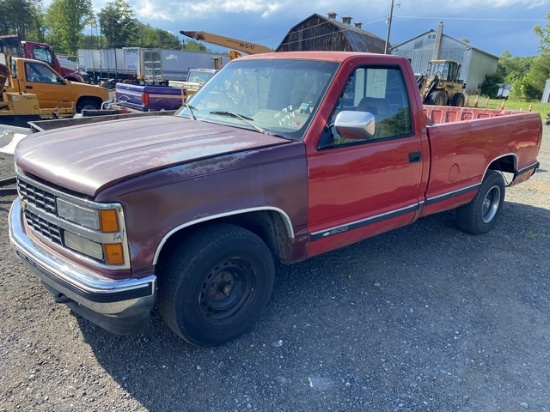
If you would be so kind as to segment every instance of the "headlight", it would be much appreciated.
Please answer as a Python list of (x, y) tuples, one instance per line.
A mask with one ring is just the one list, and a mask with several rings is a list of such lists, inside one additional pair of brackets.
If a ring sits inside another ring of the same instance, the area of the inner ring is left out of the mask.
[(62, 218), (85, 227), (96, 230), (100, 229), (98, 210), (90, 209), (82, 207), (66, 201), (60, 198), (57, 198), (57, 208), (58, 216)]
[(58, 216), (69, 221), (94, 230), (99, 230), (104, 233), (113, 233), (119, 231), (118, 214), (115, 209), (100, 209), (100, 210), (83, 207), (57, 197), (57, 208)]
[[(114, 234), (122, 230), (119, 221), (119, 211), (114, 208), (92, 208), (75, 204), (61, 198), (57, 198), (57, 213), (60, 218), (80, 226), (84, 228), (96, 231), (96, 235), (91, 236), (90, 232), (82, 232), (76, 229), (66, 229), (64, 232), (64, 245), (68, 248), (105, 263), (109, 265), (118, 266), (125, 264), (125, 255), (123, 243), (112, 243)], [(73, 233), (72, 230), (80, 234)]]
[(97, 243), (72, 233), (68, 231), (64, 231), (64, 240), (65, 246), (71, 249), (79, 252), (94, 258), (101, 261), (103, 260), (103, 250), (101, 245)]

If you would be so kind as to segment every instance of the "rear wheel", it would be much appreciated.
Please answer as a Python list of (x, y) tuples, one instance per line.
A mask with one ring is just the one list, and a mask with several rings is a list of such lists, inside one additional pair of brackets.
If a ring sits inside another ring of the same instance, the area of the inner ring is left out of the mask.
[(459, 107), (463, 107), (465, 102), (465, 97), (463, 93), (456, 93), (453, 95), (452, 104), (454, 106)]
[(442, 106), (446, 105), (446, 96), (444, 92), (442, 91), (436, 91), (432, 93), (431, 93), (428, 98), (428, 103), (431, 105), (435, 105)]
[(458, 228), (464, 231), (473, 234), (481, 234), (486, 233), (494, 227), (497, 218), (500, 213), (504, 201), (505, 191), (504, 180), (500, 172), (489, 170), (477, 194), (471, 202), (458, 208), (456, 212)]
[(182, 338), (191, 343), (200, 346), (217, 346), (237, 337), (252, 327), (259, 317), (270, 296), (273, 287), (274, 273), (274, 264), (272, 254), (264, 242), (254, 233), (235, 225), (221, 224), (200, 230), (176, 248), (159, 273), (159, 307), (161, 315), (169, 327)]

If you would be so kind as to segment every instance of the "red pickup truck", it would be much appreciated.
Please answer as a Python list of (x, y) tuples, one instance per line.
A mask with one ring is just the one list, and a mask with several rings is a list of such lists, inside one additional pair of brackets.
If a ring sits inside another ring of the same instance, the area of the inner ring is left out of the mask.
[(430, 106), (424, 108), (409, 61), (398, 56), (337, 52), (266, 53), (234, 60), (198, 91), (174, 116), (131, 118), (41, 132), (19, 142), (15, 155), (19, 195), (12, 205), (10, 216), (10, 237), (17, 254), (33, 269), (58, 302), (65, 303), (78, 313), (112, 332), (127, 333), (145, 326), (156, 303), (165, 322), (177, 335), (196, 345), (219, 345), (240, 335), (253, 325), (272, 293), (275, 260), (290, 264), (411, 223), (421, 217), (455, 208), (458, 228), (473, 234), (482, 234), (494, 227), (503, 205), (505, 187), (527, 180), (538, 169), (537, 155), (541, 144), (542, 124), (539, 114)]

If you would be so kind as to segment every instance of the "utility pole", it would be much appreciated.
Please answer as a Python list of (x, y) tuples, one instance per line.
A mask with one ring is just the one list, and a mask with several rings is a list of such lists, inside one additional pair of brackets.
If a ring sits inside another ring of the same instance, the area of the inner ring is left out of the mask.
[[(385, 45), (385, 49), (384, 54), (388, 54), (389, 41), (390, 37), (391, 28), (393, 16), (394, 2), (394, 0), (392, 0), (391, 3), (390, 13), (388, 18), (387, 19), (388, 28), (387, 33)], [(395, 5), (400, 7), (400, 4)]]

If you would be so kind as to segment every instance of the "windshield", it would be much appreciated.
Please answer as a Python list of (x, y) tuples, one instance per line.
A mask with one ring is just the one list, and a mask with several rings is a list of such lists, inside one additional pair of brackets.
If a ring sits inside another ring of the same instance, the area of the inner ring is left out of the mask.
[(250, 60), (234, 60), (203, 86), (175, 115), (192, 118), (201, 121), (206, 121), (254, 130), (295, 140), (301, 140), (324, 94), (338, 67), (338, 63), (317, 61), (282, 59)]
[(206, 83), (215, 73), (214, 72), (198, 71), (190, 71), (189, 78), (189, 82), (192, 82), (202, 84)]

